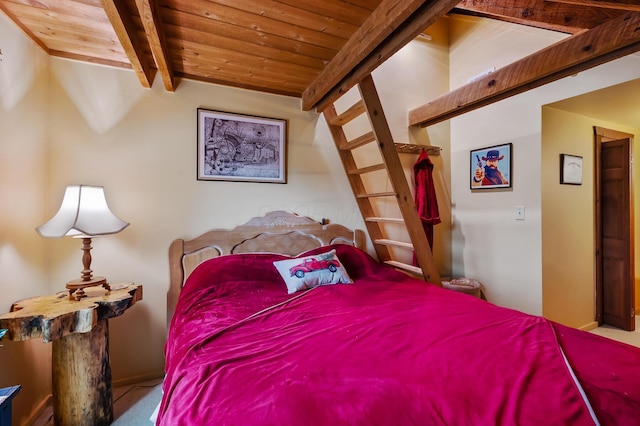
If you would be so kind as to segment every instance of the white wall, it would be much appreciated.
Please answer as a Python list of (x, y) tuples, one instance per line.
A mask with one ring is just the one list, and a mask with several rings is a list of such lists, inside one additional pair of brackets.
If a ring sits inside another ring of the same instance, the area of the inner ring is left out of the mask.
[[(541, 203), (541, 152), (542, 106), (561, 99), (640, 77), (640, 56), (629, 56), (496, 103), (451, 120), (453, 225), (452, 232), (452, 253), (454, 274), (479, 279), (486, 288), (486, 295), (490, 301), (534, 314), (542, 314)], [(494, 66), (500, 67), (556, 41), (564, 36), (555, 33), (498, 22), (458, 16), (451, 18), (451, 44), (450, 71), (452, 88), (465, 84), (468, 79)], [(513, 189), (493, 192), (472, 193), (469, 188), (469, 150), (506, 143), (513, 143)], [(525, 221), (515, 221), (515, 206), (525, 206)]]
[[(47, 166), (46, 160), (47, 148), (48, 75), (47, 70), (48, 57), (25, 38), (21, 32), (0, 15), (0, 48), (2, 52), (0, 67), (0, 313), (8, 312), (13, 301), (48, 293), (48, 280), (46, 269), (45, 241), (33, 230), (45, 217)], [(30, 412), (50, 391), (51, 384), (50, 365), (51, 345), (37, 340), (25, 342), (10, 342), (5, 339), (0, 344), (0, 388), (20, 384), (24, 389), (14, 401), (14, 409), (18, 412)]]

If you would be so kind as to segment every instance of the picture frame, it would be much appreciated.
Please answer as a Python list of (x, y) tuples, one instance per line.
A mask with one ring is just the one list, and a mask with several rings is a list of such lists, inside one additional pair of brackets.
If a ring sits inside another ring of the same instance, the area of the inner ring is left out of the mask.
[(287, 120), (197, 108), (197, 180), (210, 181), (233, 181), (279, 183), (286, 183), (287, 179), (286, 169), (287, 155)]
[(511, 188), (512, 184), (513, 168), (512, 170), (513, 161), (512, 142), (500, 145), (496, 145), (473, 150), (470, 151), (470, 189), (473, 191), (479, 190)]
[(560, 154), (560, 184), (575, 185), (582, 185), (583, 156), (581, 156), (566, 154)]

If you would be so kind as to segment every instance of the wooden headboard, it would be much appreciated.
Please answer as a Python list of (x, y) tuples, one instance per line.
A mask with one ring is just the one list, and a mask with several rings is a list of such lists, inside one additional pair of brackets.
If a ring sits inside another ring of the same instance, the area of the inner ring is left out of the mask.
[(362, 230), (351, 230), (339, 224), (323, 224), (306, 217), (282, 211), (273, 211), (262, 216), (253, 218), (244, 224), (231, 229), (214, 229), (190, 240), (177, 239), (172, 242), (169, 249), (170, 285), (167, 295), (167, 325), (169, 325), (177, 303), (178, 297), (186, 279), (196, 266), (206, 260), (223, 255), (243, 253), (276, 253), (293, 256), (314, 248), (339, 243), (349, 244), (365, 249), (365, 236)]

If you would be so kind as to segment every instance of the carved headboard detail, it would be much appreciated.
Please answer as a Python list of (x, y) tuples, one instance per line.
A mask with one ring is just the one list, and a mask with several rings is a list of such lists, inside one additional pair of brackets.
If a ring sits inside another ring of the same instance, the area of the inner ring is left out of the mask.
[(324, 224), (306, 217), (283, 211), (272, 211), (260, 217), (254, 217), (244, 224), (231, 229), (213, 229), (191, 240), (177, 239), (171, 243), (169, 250), (170, 285), (167, 295), (167, 324), (169, 323), (175, 309), (179, 294), (186, 279), (196, 266), (206, 260), (223, 255), (242, 253), (276, 253), (294, 256), (311, 249), (337, 243), (348, 244), (365, 249), (365, 236), (362, 230), (351, 230), (339, 224)]

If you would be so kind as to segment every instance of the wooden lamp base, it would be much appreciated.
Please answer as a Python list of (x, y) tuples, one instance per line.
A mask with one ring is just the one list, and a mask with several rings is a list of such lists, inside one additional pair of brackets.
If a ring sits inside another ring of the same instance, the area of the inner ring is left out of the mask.
[(83, 289), (89, 287), (98, 286), (102, 286), (108, 291), (110, 291), (110, 286), (107, 281), (105, 277), (93, 277), (89, 280), (85, 281), (82, 279), (78, 279), (67, 282), (66, 287), (69, 291), (69, 298), (79, 300), (86, 296), (86, 295)]
[(82, 237), (83, 244), (82, 247), (83, 255), (82, 260), (84, 269), (83, 270), (80, 278), (67, 282), (66, 287), (69, 291), (69, 299), (81, 300), (85, 296), (84, 287), (103, 286), (108, 291), (110, 291), (110, 287), (105, 277), (93, 277), (90, 265), (92, 260), (90, 252), (92, 248), (91, 245), (91, 237)]

